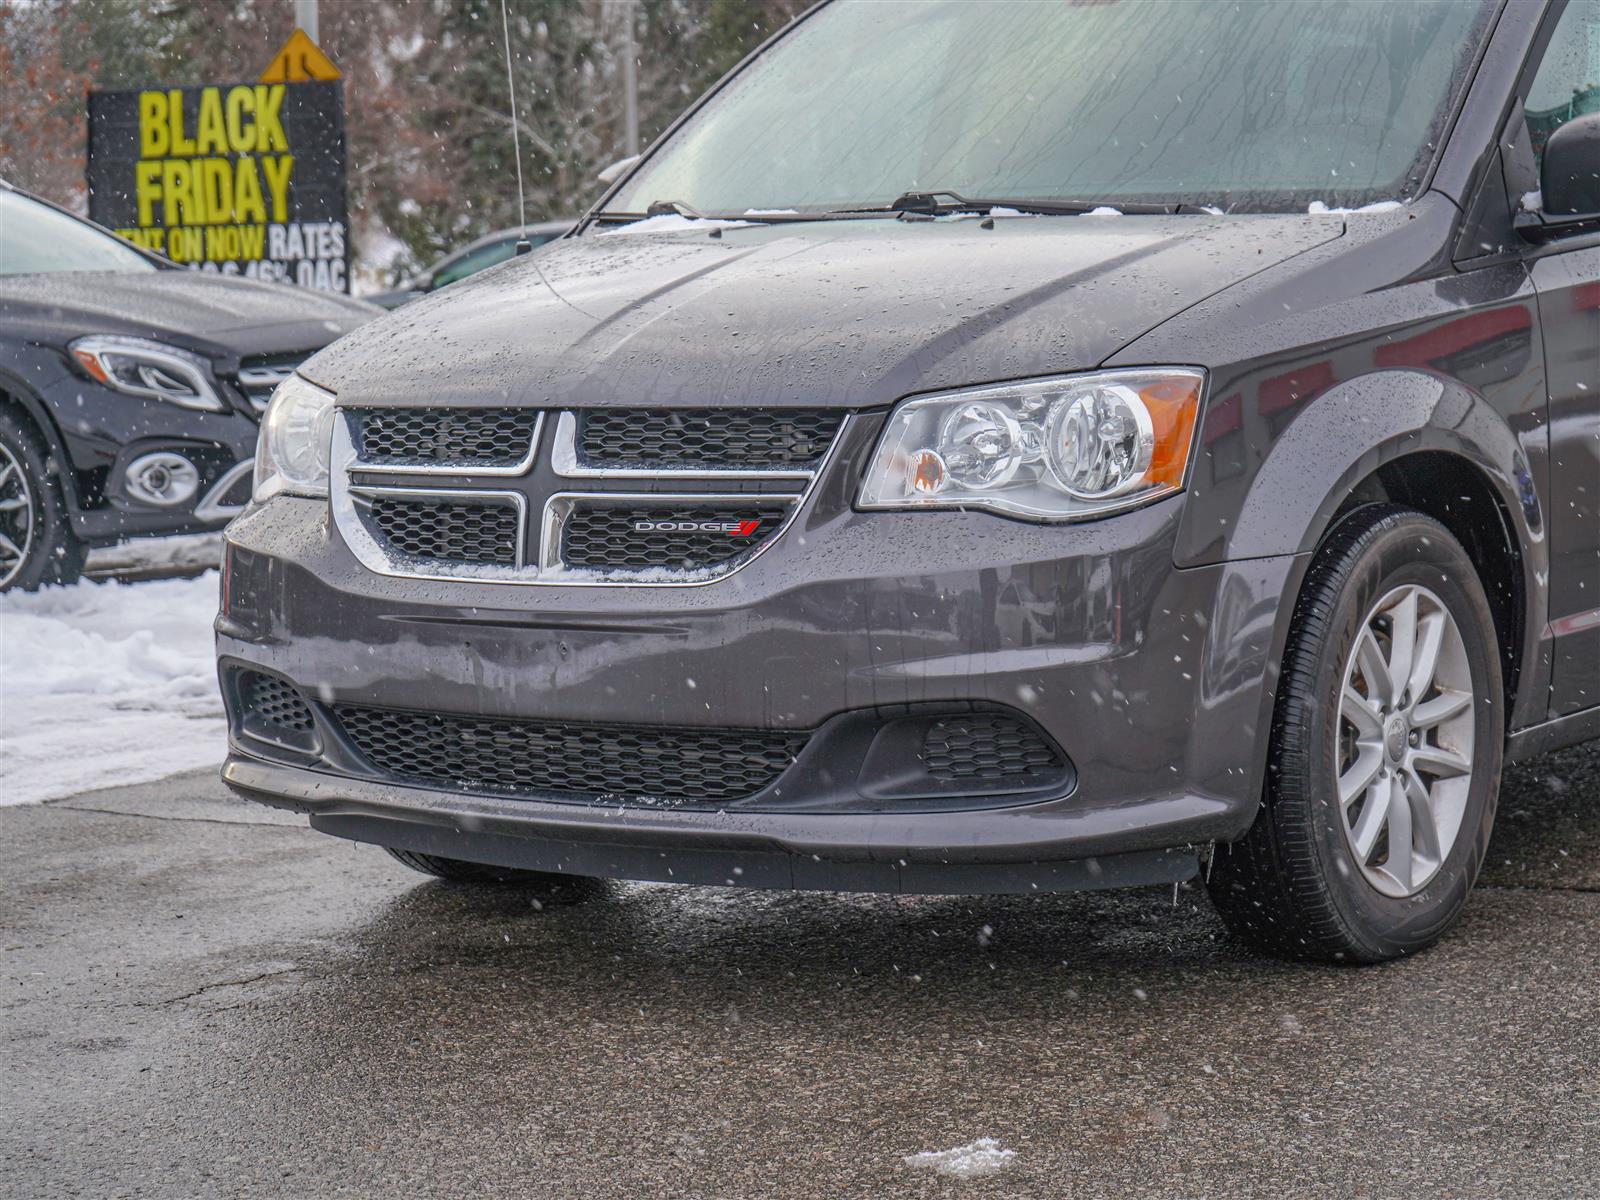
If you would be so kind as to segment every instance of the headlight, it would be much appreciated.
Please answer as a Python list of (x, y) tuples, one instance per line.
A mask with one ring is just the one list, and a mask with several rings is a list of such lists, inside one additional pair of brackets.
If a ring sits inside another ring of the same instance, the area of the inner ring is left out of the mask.
[(69, 347), (75, 361), (91, 376), (104, 385), (128, 394), (165, 401), (188, 408), (207, 411), (228, 411), (229, 406), (219, 397), (212, 382), (209, 363), (200, 356), (174, 346), (139, 338), (112, 336), (90, 336), (74, 340)]
[(1100, 372), (926, 396), (904, 402), (890, 415), (862, 487), (858, 506), (864, 509), (950, 508), (977, 509), (1039, 520), (1081, 519), (1133, 507), (1179, 491), (1183, 486), (1205, 373), (1190, 367)]
[(254, 499), (260, 503), (281, 492), (318, 497), (328, 495), (329, 461), (334, 413), (334, 395), (295, 375), (277, 386), (262, 420), (255, 463)]

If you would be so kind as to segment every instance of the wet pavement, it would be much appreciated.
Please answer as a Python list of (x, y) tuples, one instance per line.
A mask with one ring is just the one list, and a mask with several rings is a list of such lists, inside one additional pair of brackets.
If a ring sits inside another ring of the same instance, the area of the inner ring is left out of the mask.
[[(1033, 1197), (1600, 1197), (1600, 746), (1511, 769), (1487, 875), (1460, 926), (1432, 953), (1377, 969), (1324, 969), (1257, 960), (1228, 939), (1201, 894), (1187, 888), (1053, 897), (904, 899), (627, 885), (594, 906), (539, 912), (513, 894), (453, 888), (410, 873), (377, 850), (314, 835), (293, 818), (233, 801), (209, 773), (0, 812), (0, 1114), (0, 1196)], [(989, 1136), (1016, 1152), (997, 1175), (951, 1179), (902, 1160)]]

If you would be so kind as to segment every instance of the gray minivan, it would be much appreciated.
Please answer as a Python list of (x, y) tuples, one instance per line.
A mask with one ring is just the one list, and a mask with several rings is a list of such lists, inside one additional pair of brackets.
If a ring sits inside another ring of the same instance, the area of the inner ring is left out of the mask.
[(278, 390), (263, 427), (253, 504), (228, 529), (217, 651), (231, 726), (228, 785), (445, 879), (521, 884), (546, 901), (596, 895), (603, 877), (760, 887), (960, 893), (1049, 891), (1202, 878), (1229, 927), (1265, 951), (1365, 963), (1425, 948), (1458, 916), (1485, 856), (1503, 762), (1600, 734), (1600, 114), (1600, 0), (1023, 4), (836, 1), (813, 8), (736, 69), (660, 138), (566, 237), (375, 322), (315, 356)]

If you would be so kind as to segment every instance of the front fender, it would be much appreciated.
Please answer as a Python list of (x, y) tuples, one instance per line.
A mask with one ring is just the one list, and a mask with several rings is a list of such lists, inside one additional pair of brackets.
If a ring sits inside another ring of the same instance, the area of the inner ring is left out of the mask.
[(1483, 397), (1455, 380), (1419, 369), (1375, 371), (1336, 385), (1304, 408), (1272, 446), (1255, 475), (1224, 543), (1223, 559), (1233, 560), (1312, 551), (1355, 486), (1385, 464), (1415, 453), (1438, 450), (1466, 459), (1489, 481), (1513, 527), (1523, 559), (1542, 577), (1547, 559), (1543, 513), (1526, 458), (1506, 421)]
[[(1398, 368), (1371, 372), (1336, 385), (1309, 401), (1271, 444), (1235, 512), (1207, 511), (1203, 484), (1189, 498), (1184, 519), (1193, 540), (1180, 535), (1179, 546), (1217, 548), (1217, 527), (1221, 524), (1220, 558), (1240, 563), (1292, 555), (1305, 563), (1359, 484), (1383, 467), (1420, 453), (1437, 452), (1451, 455), (1472, 467), (1497, 500), (1520, 564), (1523, 611), (1521, 644), (1515, 653), (1525, 672), (1513, 718), (1524, 722), (1540, 719), (1541, 633), (1547, 622), (1549, 558), (1545, 517), (1527, 454), (1507, 420), (1486, 398), (1457, 380), (1422, 369)], [(1281, 596), (1280, 612), (1292, 612), (1298, 579)], [(1492, 592), (1498, 581), (1485, 579)]]

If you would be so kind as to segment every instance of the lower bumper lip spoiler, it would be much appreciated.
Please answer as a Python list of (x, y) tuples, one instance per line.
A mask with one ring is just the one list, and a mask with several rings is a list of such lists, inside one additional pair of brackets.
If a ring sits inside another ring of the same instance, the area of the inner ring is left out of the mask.
[[(1143, 823), (1126, 809), (1061, 815), (1057, 821), (1010, 821), (1002, 811), (894, 815), (668, 812), (480, 797), (355, 779), (255, 760), (235, 752), (223, 767), (223, 782), (247, 799), (308, 814), (313, 829), (354, 840), (511, 867), (636, 880), (791, 889), (946, 894), (1053, 892), (1179, 882), (1198, 873), (1198, 846), (1213, 839), (1195, 822), (1196, 810), (1226, 809), (1193, 796), (1152, 801)], [(991, 832), (988, 846), (973, 844), (969, 817), (979, 819)], [(1167, 823), (1179, 810), (1189, 815), (1177, 828)], [(922, 829), (921, 841), (907, 836), (913, 821)], [(1003, 831), (1036, 836), (1020, 843)]]

